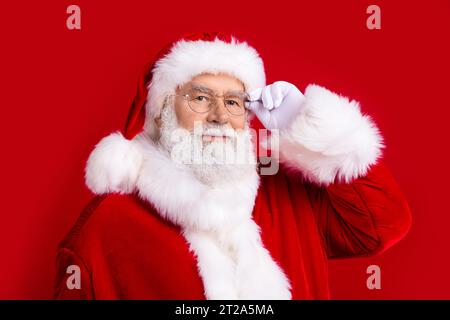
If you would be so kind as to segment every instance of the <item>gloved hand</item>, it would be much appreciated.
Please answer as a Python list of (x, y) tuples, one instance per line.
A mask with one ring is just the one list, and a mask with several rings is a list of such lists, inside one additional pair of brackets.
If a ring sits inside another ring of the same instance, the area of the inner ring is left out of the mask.
[(247, 109), (252, 110), (265, 127), (270, 130), (277, 129), (283, 129), (288, 128), (290, 124), (303, 109), (305, 97), (295, 85), (285, 81), (278, 81), (261, 88), (256, 89), (249, 93), (250, 101), (246, 105)]

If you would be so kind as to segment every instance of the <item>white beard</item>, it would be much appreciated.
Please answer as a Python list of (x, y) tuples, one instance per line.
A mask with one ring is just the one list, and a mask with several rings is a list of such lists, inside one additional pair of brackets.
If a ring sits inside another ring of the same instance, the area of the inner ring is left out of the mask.
[[(206, 185), (213, 186), (236, 182), (256, 171), (256, 158), (254, 148), (252, 142), (252, 137), (248, 122), (247, 121), (244, 130), (235, 130), (218, 125), (196, 123), (193, 130), (189, 131), (179, 126), (173, 104), (166, 104), (161, 113), (160, 145), (169, 153), (172, 160), (178, 165), (185, 166), (191, 169), (196, 178)], [(204, 142), (202, 138), (202, 134), (213, 135), (224, 135), (228, 137), (227, 141), (218, 140), (214, 140), (210, 142)]]

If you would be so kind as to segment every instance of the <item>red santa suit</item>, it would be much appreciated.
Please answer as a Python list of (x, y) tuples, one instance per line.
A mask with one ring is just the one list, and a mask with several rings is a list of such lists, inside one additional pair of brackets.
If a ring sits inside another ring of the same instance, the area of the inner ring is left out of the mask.
[[(203, 72), (227, 72), (239, 78), (249, 90), (265, 85), (263, 64), (255, 50), (245, 43), (240, 43), (222, 34), (203, 34), (184, 38), (162, 51), (144, 78), (130, 112), (124, 136), (120, 132), (109, 135), (98, 144), (89, 158), (86, 170), (86, 184), (96, 195), (60, 245), (58, 253), (55, 297), (63, 299), (329, 299), (327, 267), (327, 259), (374, 255), (382, 252), (402, 238), (410, 227), (410, 211), (401, 191), (381, 159), (382, 138), (374, 123), (361, 112), (358, 104), (316, 85), (309, 86), (305, 91), (305, 106), (288, 129), (280, 133), (280, 168), (275, 175), (259, 175), (257, 171), (242, 177), (240, 183), (209, 186), (198, 180), (188, 168), (177, 166), (166, 152), (154, 140), (154, 118), (159, 114), (164, 97), (178, 85)], [(68, 287), (72, 274), (67, 267), (77, 265), (81, 279), (79, 288)]]

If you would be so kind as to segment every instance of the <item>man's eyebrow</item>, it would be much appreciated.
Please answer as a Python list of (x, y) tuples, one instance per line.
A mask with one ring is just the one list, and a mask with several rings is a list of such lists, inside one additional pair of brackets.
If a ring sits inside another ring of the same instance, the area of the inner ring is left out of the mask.
[[(215, 95), (216, 93), (211, 89), (202, 85), (196, 84), (195, 83), (191, 85), (191, 87), (193, 90), (197, 90), (211, 95)], [(227, 90), (224, 95), (227, 96), (231, 95), (240, 97), (246, 95), (245, 91), (239, 90)]]
[(213, 95), (215, 94), (213, 90), (204, 86), (196, 84), (192, 84), (191, 87), (193, 90), (197, 90), (201, 92), (207, 93)]
[(241, 90), (227, 90), (229, 91), (225, 92), (225, 95), (238, 96), (238, 97), (245, 96), (246, 94), (246, 92)]

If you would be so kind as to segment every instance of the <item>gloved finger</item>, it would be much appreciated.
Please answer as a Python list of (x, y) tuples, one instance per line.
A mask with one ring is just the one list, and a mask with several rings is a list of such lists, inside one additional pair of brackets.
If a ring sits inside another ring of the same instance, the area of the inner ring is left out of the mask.
[(249, 96), (250, 101), (257, 101), (261, 100), (261, 96), (263, 88), (258, 88), (252, 91), (248, 94)]
[(273, 109), (273, 102), (271, 94), (271, 85), (269, 85), (264, 88), (262, 92), (262, 99), (264, 107), (269, 110)]
[(261, 107), (262, 107), (262, 102), (258, 101), (247, 101), (249, 102), (245, 102), (245, 107), (249, 110), (253, 111)]
[(269, 110), (267, 109), (261, 104), (259, 107), (254, 110), (255, 115), (256, 115), (259, 120), (266, 128), (268, 127), (271, 120), (271, 114)]
[(288, 82), (284, 81), (278, 81), (278, 86), (280, 90), (283, 95), (284, 96), (288, 95), (288, 94), (295, 86), (292, 84)]
[(247, 104), (247, 109), (255, 114), (261, 121), (261, 118), (266, 118), (268, 113), (270, 113), (270, 111), (266, 109), (262, 102), (260, 101), (252, 101)]
[(278, 82), (277, 82), (273, 84), (271, 89), (271, 93), (273, 101), (274, 108), (278, 108), (281, 104), (285, 96), (285, 93), (283, 89), (284, 86)]

